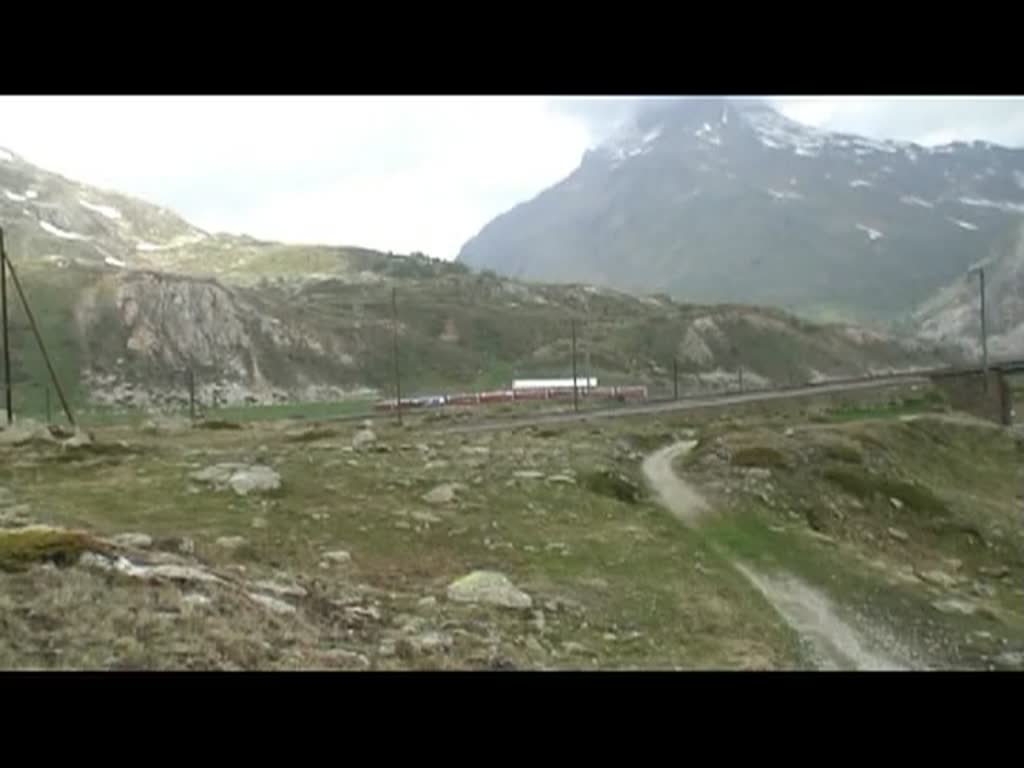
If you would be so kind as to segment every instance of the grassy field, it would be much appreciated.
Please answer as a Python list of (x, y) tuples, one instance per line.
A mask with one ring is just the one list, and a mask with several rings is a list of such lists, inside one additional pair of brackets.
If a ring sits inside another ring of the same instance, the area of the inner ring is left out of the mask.
[[(24, 567), (23, 542), (0, 527), (0, 618), (6, 628), (0, 643), (0, 666), (24, 668), (310, 668), (769, 669), (805, 667), (808, 662), (796, 636), (729, 563), (735, 557), (787, 564), (858, 609), (912, 624), (915, 637), (946, 637), (951, 631), (988, 632), (988, 643), (1017, 643), (1020, 624), (1011, 582), (998, 581), (981, 614), (949, 617), (932, 609), (930, 587), (898, 582), (899, 567), (910, 561), (924, 570), (955, 555), (963, 573), (1004, 565), (1020, 576), (1016, 540), (989, 530), (1011, 515), (1013, 446), (975, 433), (883, 418), (815, 425), (808, 417), (850, 408), (848, 397), (804, 402), (464, 435), (443, 431), (453, 420), (411, 415), (404, 426), (375, 421), (375, 449), (354, 450), (355, 423), (288, 419), (248, 421), (238, 429), (101, 427), (94, 447), (67, 449), (45, 444), (0, 448), (0, 518), (12, 509), (38, 523), (82, 530), (95, 540), (138, 531), (153, 538), (152, 553), (170, 553), (223, 578), (221, 582), (181, 584), (50, 565)], [(639, 463), (642, 456), (690, 431), (697, 431), (701, 447), (684, 466), (723, 512), (706, 530), (682, 528), (641, 489)], [(500, 571), (534, 600), (531, 610), (515, 610), (452, 602), (445, 594), (450, 582), (477, 568)], [(267, 465), (283, 479), (277, 491), (241, 496), (191, 481), (190, 474), (224, 462)], [(266, 581), (289, 584), (290, 613), (270, 610), (251, 594)], [(932, 491), (907, 495), (902, 518), (873, 489), (903, 492), (917, 480)], [(985, 649), (973, 646), (943, 656), (952, 664), (984, 666)], [(885, 418), (889, 404), (919, 393), (874, 393), (866, 401)], [(751, 484), (747, 474), (767, 458), (773, 490)], [(740, 469), (707, 458), (745, 447), (748, 457)], [(823, 474), (835, 466), (867, 476), (840, 486)], [(452, 501), (431, 504), (424, 494), (454, 483)], [(971, 521), (990, 544), (973, 545), (963, 527)], [(907, 531), (909, 545), (888, 539), (885, 529), (896, 525)], [(59, 538), (45, 551), (86, 546)], [(343, 549), (350, 557), (334, 563), (325, 553)]]

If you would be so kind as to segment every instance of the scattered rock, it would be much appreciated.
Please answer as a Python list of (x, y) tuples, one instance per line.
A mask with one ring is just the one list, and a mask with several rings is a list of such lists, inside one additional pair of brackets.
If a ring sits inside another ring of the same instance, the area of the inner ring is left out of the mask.
[(450, 584), (447, 591), (448, 600), (462, 603), (479, 603), (511, 608), (523, 609), (532, 607), (532, 600), (530, 596), (515, 587), (504, 574), (492, 571), (475, 571)]
[(365, 668), (369, 668), (371, 664), (368, 658), (362, 654), (344, 649), (330, 649), (322, 652), (320, 657), (329, 662), (341, 662), (353, 664)]
[(73, 436), (61, 443), (63, 449), (76, 449), (91, 446), (94, 441), (93, 436), (85, 430), (77, 429)]
[(185, 605), (191, 607), (203, 607), (211, 604), (212, 600), (208, 597), (199, 593), (191, 593), (181, 597), (181, 602)]
[(263, 465), (254, 465), (246, 469), (235, 473), (229, 481), (231, 487), (239, 496), (245, 496), (253, 492), (270, 492), (279, 490), (281, 486), (281, 477), (275, 470)]
[(364, 426), (364, 428), (357, 432), (352, 439), (352, 448), (358, 451), (368, 449), (375, 445), (377, 441), (377, 435), (368, 427)]
[(17, 446), (32, 444), (56, 444), (57, 441), (46, 427), (27, 421), (12, 425), (0, 430), (0, 445)]
[(546, 655), (547, 651), (537, 638), (531, 635), (527, 639), (525, 642), (525, 647), (533, 653), (540, 655)]
[(1000, 654), (994, 657), (994, 661), (1003, 666), (1017, 668), (1024, 667), (1024, 652), (1018, 651), (1008, 651)]
[(269, 592), (284, 597), (305, 598), (308, 594), (307, 590), (301, 586), (296, 584), (290, 584), (272, 581), (262, 581), (251, 584), (254, 588), (264, 592)]
[(455, 485), (450, 483), (440, 485), (423, 495), (422, 498), (425, 502), (436, 505), (452, 503), (455, 499), (456, 495), (456, 489)]
[(524, 470), (520, 471), (514, 471), (513, 476), (519, 479), (531, 480), (544, 478), (544, 473), (536, 470)]
[(937, 586), (948, 589), (955, 587), (958, 581), (954, 576), (940, 570), (935, 569), (921, 572), (915, 571), (916, 575), (924, 582)]
[(230, 487), (238, 495), (245, 496), (252, 492), (277, 491), (281, 486), (281, 476), (274, 470), (264, 465), (250, 465), (235, 463), (222, 463), (190, 474), (189, 479), (198, 483), (208, 484), (219, 490)]
[(792, 437), (795, 433), (795, 429), (791, 427), (788, 427), (784, 432), (784, 436), (788, 437)]
[(0, 507), (10, 506), (16, 503), (16, 496), (8, 488), (0, 487)]
[(149, 535), (141, 533), (125, 533), (114, 536), (110, 539), (111, 543), (119, 547), (133, 549), (149, 549), (153, 544), (153, 539)]
[(1010, 569), (1005, 566), (998, 566), (996, 567), (981, 567), (977, 570), (981, 575), (995, 579), (1003, 579), (1010, 575)]
[(421, 609), (431, 609), (437, 606), (437, 600), (434, 596), (429, 596), (421, 599), (417, 602), (417, 607)]
[(971, 592), (979, 597), (992, 598), (996, 596), (997, 590), (990, 585), (978, 581), (974, 581), (971, 586)]
[(772, 474), (770, 469), (762, 467), (748, 467), (743, 470), (743, 474), (747, 477), (757, 479), (770, 479)]
[(427, 470), (443, 469), (450, 466), (450, 462), (443, 460), (433, 460), (424, 465), (424, 469)]
[(823, 533), (813, 530), (808, 530), (806, 534), (817, 540), (830, 545), (836, 546), (838, 543), (836, 539)]
[(438, 523), (442, 522), (442, 518), (432, 513), (423, 511), (414, 511), (410, 513), (410, 517), (418, 522), (427, 523)]
[(443, 652), (449, 650), (453, 643), (452, 637), (445, 633), (432, 631), (408, 638), (413, 650), (419, 653), (432, 653)]
[(323, 554), (324, 559), (333, 563), (340, 564), (351, 562), (351, 557), (350, 553), (344, 550), (335, 550)]
[(258, 529), (267, 528), (268, 522), (264, 517), (258, 516), (252, 519), (251, 524), (251, 528)]
[(188, 537), (181, 537), (176, 543), (176, 547), (179, 552), (185, 555), (189, 555), (190, 556), (195, 554), (195, 544), (194, 540)]
[(486, 446), (462, 446), (460, 449), (461, 452), (466, 454), (488, 456), (490, 453), (490, 448)]
[(547, 478), (548, 481), (553, 483), (572, 484), (576, 483), (576, 479), (568, 475), (562, 474), (557, 474), (559, 475), (554, 475)]
[(296, 613), (295, 607), (279, 599), (258, 593), (248, 593), (248, 597), (255, 602), (261, 605), (274, 613), (282, 615), (287, 615)]
[(892, 507), (897, 510), (902, 510), (904, 507), (904, 503), (899, 499), (895, 497), (890, 497), (889, 501)]
[(567, 653), (577, 655), (581, 655), (589, 653), (588, 649), (583, 644), (573, 641), (562, 642), (562, 649)]
[(226, 536), (224, 537), (220, 537), (215, 540), (216, 545), (222, 548), (230, 550), (234, 550), (244, 546), (247, 542), (245, 538), (241, 536)]
[(887, 532), (891, 538), (904, 543), (909, 540), (909, 535), (903, 530), (893, 527), (888, 527)]
[(945, 599), (947, 600), (936, 601), (932, 603), (933, 607), (943, 613), (948, 614), (973, 615), (978, 612), (978, 606), (971, 602), (958, 599)]

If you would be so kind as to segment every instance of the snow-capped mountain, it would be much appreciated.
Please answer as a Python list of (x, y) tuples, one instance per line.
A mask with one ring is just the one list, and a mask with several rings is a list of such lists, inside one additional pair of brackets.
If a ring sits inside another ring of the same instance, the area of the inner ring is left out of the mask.
[(822, 131), (791, 121), (764, 103), (751, 100), (688, 99), (649, 103), (612, 137), (587, 153), (575, 172), (558, 184), (493, 220), (461, 249), (460, 260), (509, 275), (548, 280), (585, 280), (630, 290), (665, 292), (686, 300), (774, 304), (818, 314), (882, 321), (902, 316), (983, 256), (1024, 214), (1024, 151), (980, 142), (931, 147)]
[(0, 148), (0, 216), (8, 243), (14, 252), (42, 258), (59, 265), (72, 263), (103, 264), (116, 269), (131, 266), (145, 267), (158, 266), (164, 253), (208, 239), (209, 234), (191, 225), (169, 210), (122, 195), (75, 182), (31, 164), (9, 150)]

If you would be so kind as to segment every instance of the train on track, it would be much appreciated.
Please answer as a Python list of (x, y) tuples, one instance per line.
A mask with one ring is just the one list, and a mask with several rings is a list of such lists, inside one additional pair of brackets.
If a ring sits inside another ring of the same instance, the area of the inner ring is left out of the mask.
[[(518, 386), (508, 389), (468, 393), (449, 394), (407, 398), (400, 399), (402, 408), (417, 409), (450, 406), (472, 406), (523, 401), (573, 400), (573, 381), (569, 378), (567, 386), (563, 381), (553, 381), (554, 386), (545, 385), (541, 386)], [(584, 386), (580, 383), (575, 391), (580, 399), (599, 399), (621, 401), (646, 401), (648, 397), (647, 386)], [(374, 407), (379, 411), (390, 411), (396, 408), (396, 399), (379, 400)], [(586, 384), (597, 383), (591, 379)]]

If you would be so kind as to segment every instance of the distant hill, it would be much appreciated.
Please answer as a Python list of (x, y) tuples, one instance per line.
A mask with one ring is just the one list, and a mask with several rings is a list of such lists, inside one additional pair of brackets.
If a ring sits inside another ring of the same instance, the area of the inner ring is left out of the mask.
[[(903, 368), (946, 359), (946, 352), (931, 344), (896, 340), (847, 325), (814, 325), (777, 310), (735, 305), (683, 305), (664, 296), (639, 296), (595, 286), (538, 284), (473, 272), (465, 265), (414, 255), (392, 255), (359, 248), (297, 246), (204, 232), (170, 211), (126, 196), (89, 187), (48, 172), (6, 151), (0, 158), (0, 223), (61, 377), (75, 401), (161, 407), (185, 400), (188, 370), (194, 370), (203, 402), (233, 403), (336, 398), (352, 392), (390, 391), (393, 372), (391, 290), (398, 289), (400, 365), (406, 393), (507, 385), (516, 376), (563, 376), (571, 372), (571, 322), (579, 324), (579, 364), (608, 382), (648, 383), (667, 389), (673, 357), (679, 360), (684, 387), (734, 386), (740, 366), (748, 384), (779, 383)], [(12, 347), (18, 408), (40, 410), (46, 371), (19, 306), (13, 301)]]

